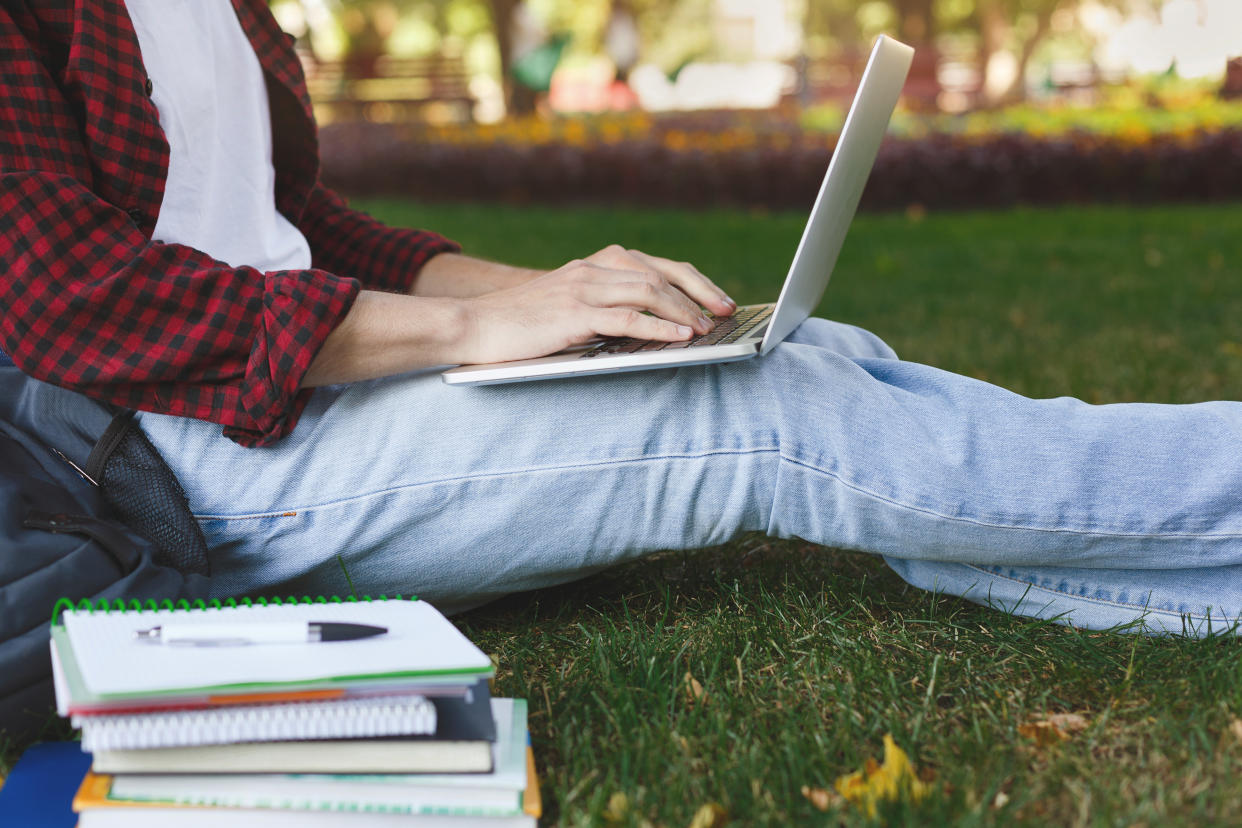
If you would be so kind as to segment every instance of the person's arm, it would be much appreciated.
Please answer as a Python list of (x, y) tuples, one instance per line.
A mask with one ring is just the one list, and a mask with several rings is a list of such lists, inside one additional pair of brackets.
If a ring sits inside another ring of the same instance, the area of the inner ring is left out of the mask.
[(733, 313), (737, 305), (695, 268), (614, 245), (592, 256), (532, 277), (531, 272), (444, 253), (425, 266), (420, 282), (430, 270), (433, 279), (423, 285), (449, 284), (496, 285), (510, 278), (511, 285), (470, 297), (402, 295), (362, 291), (350, 312), (327, 339), (303, 381), (309, 387), (375, 378), (433, 365), (494, 362), (543, 356), (602, 335), (676, 341), (709, 331), (713, 325), (699, 309), (703, 306), (719, 317)]
[(457, 253), (446, 252), (433, 257), (421, 268), (409, 291), (412, 296), (467, 298), (514, 287), (542, 275), (545, 271), (519, 267), (482, 260)]
[(212, 421), (224, 425), (225, 434), (245, 445), (267, 445), (290, 431), (309, 398), (302, 381), (320, 347), (351, 308), (360, 289), (357, 280), (319, 270), (261, 271), (246, 267), (232, 267), (188, 246), (151, 242), (124, 211), (102, 200), (74, 177), (46, 172), (0, 170), (0, 308), (0, 346), (26, 375), (121, 406)]
[(346, 273), (358, 279), (366, 289), (404, 293), (419, 296), (465, 298), (515, 286), (539, 275), (541, 271), (488, 262), (460, 255), (460, 245), (432, 231), (391, 227), (360, 211), (351, 208), (341, 196), (318, 183), (310, 193), (307, 204), (297, 223), (311, 247), (314, 266), (336, 273)]
[[(197, 418), (222, 424), (226, 435), (246, 445), (269, 444), (290, 431), (310, 396), (301, 380), (324, 341), (349, 310), (361, 286), (356, 279), (317, 269), (268, 272), (228, 265), (190, 247), (151, 241), (161, 150), (141, 97), (142, 75), (125, 76), (123, 62), (101, 91), (81, 88), (80, 80), (62, 89), (64, 57), (46, 38), (53, 38), (29, 3), (0, 3), (0, 192), (0, 347), (25, 374), (124, 407)], [(100, 54), (108, 52), (108, 33), (101, 33)], [(96, 33), (97, 20), (83, 30)]]

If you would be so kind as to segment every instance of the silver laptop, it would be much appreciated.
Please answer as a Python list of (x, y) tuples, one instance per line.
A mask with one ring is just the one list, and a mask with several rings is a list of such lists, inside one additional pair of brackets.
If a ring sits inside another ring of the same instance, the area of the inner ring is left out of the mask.
[(777, 302), (741, 307), (730, 317), (718, 319), (714, 330), (686, 341), (669, 342), (606, 338), (540, 358), (499, 363), (459, 366), (441, 374), (449, 384), (490, 384), (744, 360), (771, 350), (808, 317), (821, 301), (912, 61), (913, 48), (882, 35), (876, 41)]

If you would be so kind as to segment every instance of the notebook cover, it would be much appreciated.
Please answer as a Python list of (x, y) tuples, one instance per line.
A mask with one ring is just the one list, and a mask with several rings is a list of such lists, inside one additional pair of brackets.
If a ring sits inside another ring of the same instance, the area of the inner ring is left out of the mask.
[[(84, 702), (118, 702), (174, 696), (209, 696), (279, 692), (297, 689), (323, 689), (381, 683), (468, 683), (493, 673), (490, 660), (433, 607), (417, 600), (382, 599), (373, 601), (326, 602), (294, 601), (261, 605), (174, 609), (128, 609), (84, 606), (61, 614), (51, 630), (62, 674), (61, 685), (75, 705)], [(350, 642), (187, 648), (133, 642), (135, 629), (188, 620), (196, 624), (263, 623), (269, 621), (340, 621), (376, 623), (388, 627), (388, 634)]]
[(434, 740), (478, 740), (495, 741), (497, 737), (495, 722), (491, 714), (491, 700), (489, 680), (480, 678), (465, 696), (430, 698), (436, 709), (437, 725)]
[(91, 754), (83, 753), (78, 742), (40, 742), (27, 749), (12, 769), (0, 792), (0, 820), (4, 825), (21, 826), (25, 828), (72, 828), (78, 820), (70, 804), (91, 762)]
[(523, 812), (527, 815), (536, 819), (542, 817), (542, 802), (535, 762), (532, 748), (528, 745), (526, 749), (527, 777), (527, 786), (523, 796)]

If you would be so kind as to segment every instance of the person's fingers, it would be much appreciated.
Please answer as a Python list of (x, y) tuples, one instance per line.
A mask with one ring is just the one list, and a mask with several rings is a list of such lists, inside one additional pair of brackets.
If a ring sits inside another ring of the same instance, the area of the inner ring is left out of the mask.
[(644, 253), (638, 250), (628, 250), (618, 245), (611, 245), (588, 258), (588, 261), (614, 269), (650, 271), (659, 275), (684, 293), (700, 306), (705, 307), (716, 315), (725, 317), (737, 309), (736, 303), (722, 290), (690, 263), (678, 262)]
[[(667, 284), (648, 279), (637, 279), (633, 281), (617, 281), (593, 282), (582, 285), (579, 292), (579, 298), (590, 306), (647, 310), (663, 319), (690, 327), (701, 334), (711, 330), (712, 325), (697, 306), (678, 290)], [(643, 274), (632, 274), (637, 277)]]
[(732, 314), (737, 308), (736, 303), (720, 288), (689, 262), (678, 262), (644, 253), (638, 250), (629, 250), (630, 255), (650, 268), (657, 271), (702, 306), (708, 308), (714, 315), (725, 316)]
[(597, 333), (609, 337), (627, 337), (643, 340), (680, 341), (690, 338), (694, 332), (690, 327), (639, 312), (632, 308), (595, 308), (591, 315), (591, 324)]
[[(596, 257), (640, 268), (636, 270), (621, 270), (587, 260), (572, 269), (571, 278), (578, 282), (578, 294), (581, 299), (588, 285), (610, 285), (627, 284), (630, 291), (625, 297), (636, 301), (617, 301), (615, 295), (606, 301), (597, 304), (637, 306), (640, 310), (650, 310), (666, 318), (691, 326), (700, 334), (709, 332), (714, 325), (703, 313), (700, 306), (661, 275), (646, 268), (633, 257), (617, 256), (611, 251), (602, 251)], [(648, 287), (637, 287), (643, 283)]]

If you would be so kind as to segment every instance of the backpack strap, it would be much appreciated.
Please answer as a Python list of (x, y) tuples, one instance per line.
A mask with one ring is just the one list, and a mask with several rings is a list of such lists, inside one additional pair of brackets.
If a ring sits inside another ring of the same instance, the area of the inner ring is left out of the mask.
[(127, 431), (132, 427), (136, 427), (133, 423), (134, 412), (129, 410), (122, 410), (116, 414), (92, 449), (87, 459), (84, 469), (85, 474), (91, 481), (102, 481), (104, 477), (104, 470), (108, 461), (125, 439)]

